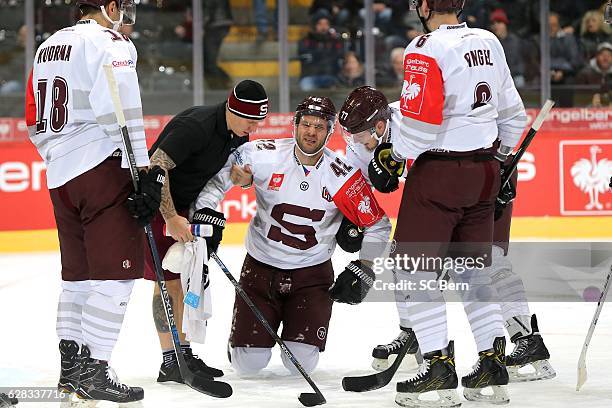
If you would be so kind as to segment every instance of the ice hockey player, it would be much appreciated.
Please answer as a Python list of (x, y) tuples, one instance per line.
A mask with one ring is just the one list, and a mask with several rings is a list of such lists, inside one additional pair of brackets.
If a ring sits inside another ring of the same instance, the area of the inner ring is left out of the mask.
[[(57, 319), (57, 333), (60, 340), (61, 368), (58, 388), (87, 400), (106, 400), (120, 403), (142, 400), (144, 395), (142, 388), (128, 386), (119, 382), (108, 362), (120, 332), (125, 312), (135, 280), (143, 276), (144, 233), (137, 223), (147, 224), (159, 206), (164, 173), (158, 168), (145, 169), (149, 166), (136, 68), (137, 52), (131, 41), (116, 30), (123, 24), (133, 24), (135, 17), (135, 6), (133, 0), (76, 0), (82, 17), (75, 25), (58, 31), (45, 40), (37, 49), (26, 93), (26, 119), (31, 139), (47, 165), (47, 181), (56, 220), (60, 245), (62, 269), (62, 291), (59, 299)], [(107, 64), (112, 66), (119, 88), (140, 178), (139, 195), (134, 192), (120, 133), (103, 68)]]
[[(506, 256), (508, 247), (513, 200), (515, 196), (516, 176), (508, 187), (508, 191), (502, 191), (497, 199), (495, 212), (493, 257), (491, 268), (487, 269), (498, 292), (506, 328), (511, 340), (515, 345), (515, 349), (507, 358), (507, 367), (511, 381), (530, 381), (555, 377), (555, 373), (547, 360), (550, 356), (538, 331), (536, 315), (531, 316), (522, 281), (512, 269), (512, 265)], [(366, 169), (374, 151), (380, 143), (392, 143), (392, 134), (395, 138), (399, 132), (402, 116), (398, 102), (388, 103), (383, 93), (371, 87), (366, 86), (357, 88), (348, 96), (340, 110), (339, 119), (347, 144), (347, 161)], [(390, 343), (377, 346), (372, 351), (374, 369), (380, 370), (387, 369), (389, 356), (397, 355), (400, 349), (406, 342), (410, 343), (408, 353), (417, 353), (418, 343), (410, 325), (405, 309), (405, 300), (402, 299), (396, 303), (400, 319), (400, 334)], [(533, 371), (517, 370), (527, 365), (533, 366)]]
[[(325, 347), (333, 300), (356, 305), (363, 300), (375, 278), (370, 266), (373, 259), (385, 250), (391, 226), (360, 170), (347, 164), (343, 158), (325, 147), (334, 129), (336, 110), (330, 98), (309, 96), (296, 107), (293, 138), (253, 141), (241, 146), (218, 175), (204, 188), (196, 203), (196, 214), (204, 208), (214, 208), (233, 184), (242, 185), (255, 184), (257, 211), (249, 226), (246, 242), (247, 255), (241, 273), (240, 284), (274, 329), (283, 324), (281, 337), (307, 372), (313, 372)], [(268, 365), (274, 342), (241, 298), (236, 297), (230, 341), (232, 366), (242, 375), (253, 375)], [(330, 258), (335, 248), (335, 235), (343, 216), (364, 229), (364, 242), (358, 260), (350, 262), (335, 281)], [(282, 354), (283, 365), (294, 374), (298, 372), (287, 357)]]
[[(160, 211), (152, 221), (153, 234), (162, 259), (175, 242), (188, 242), (194, 239), (190, 231), (188, 216), (189, 206), (194, 202), (202, 188), (223, 166), (234, 149), (248, 141), (250, 133), (254, 132), (261, 121), (265, 119), (268, 111), (268, 97), (262, 85), (255, 81), (245, 80), (237, 84), (229, 93), (227, 100), (211, 106), (194, 106), (176, 115), (165, 127), (151, 149), (151, 164), (160, 166), (169, 175), (162, 191)], [(188, 366), (200, 376), (217, 377), (224, 375), (221, 370), (208, 366), (197, 355), (193, 354), (190, 343), (182, 332), (183, 306), (184, 295), (179, 274), (164, 270), (164, 276), (172, 302), (182, 350)], [(182, 383), (169, 326), (166, 319), (164, 306), (158, 285), (155, 284), (152, 303), (153, 317), (159, 337), (163, 357), (157, 381), (162, 382), (172, 381)], [(218, 247), (225, 222), (224, 214), (210, 207), (191, 222), (212, 225), (215, 232), (212, 237), (206, 238), (209, 253)], [(145, 258), (145, 279), (156, 281), (152, 258), (148, 254)], [(164, 223), (171, 237), (164, 236), (163, 229)], [(206, 264), (204, 274), (208, 276)]]
[[(414, 39), (406, 49), (404, 56), (405, 77), (400, 100), (400, 109), (403, 115), (399, 135), (392, 143), (379, 145), (369, 166), (370, 180), (377, 189), (384, 190), (408, 168), (395, 234), (397, 245), (396, 254), (425, 259), (471, 259), (473, 265), (490, 266), (495, 199), (500, 189), (500, 165), (518, 142), (526, 123), (524, 106), (512, 81), (501, 43), (488, 31), (468, 28), (466, 24), (459, 24), (457, 16), (463, 8), (465, 0), (416, 0), (417, 12), (427, 33)], [(449, 342), (444, 299), (439, 290), (410, 291), (407, 312), (425, 360), (416, 376), (397, 385), (396, 402), (404, 407), (457, 406), (461, 403), (456, 394), (458, 383), (455, 367), (453, 341)], [(453, 275), (453, 280), (471, 284), (478, 282), (488, 289), (463, 291), (464, 307), (474, 335), (479, 355), (473, 371), (461, 379), (466, 399), (501, 403), (509, 401), (505, 388), (508, 378), (505, 362), (505, 343), (503, 319), (495, 288), (486, 282), (490, 278), (487, 271), (474, 267)], [(436, 280), (442, 272), (438, 262), (412, 271), (397, 270), (407, 281)], [(422, 400), (421, 395), (431, 391), (438, 392), (439, 399), (435, 402)], [(489, 387), (494, 392), (486, 396), (481, 390)], [(492, 146), (498, 137), (501, 143), (497, 150)]]
[[(346, 153), (346, 159), (349, 164), (359, 167), (363, 173), (367, 175), (369, 163), (373, 157), (375, 149), (382, 143), (391, 143), (392, 136), (396, 137), (400, 127), (402, 115), (400, 111), (399, 101), (389, 104), (384, 94), (378, 90), (369, 86), (362, 86), (352, 91), (346, 99), (339, 113), (339, 122), (343, 136), (347, 144)], [(396, 302), (399, 318), (400, 334), (390, 343), (376, 346), (372, 351), (373, 362), (372, 367), (379, 371), (388, 368), (390, 356), (396, 356), (404, 344), (409, 343), (407, 355), (413, 356), (410, 362), (401, 363), (408, 368), (416, 368), (417, 362), (421, 360), (420, 356), (416, 357), (418, 350), (418, 343), (415, 335), (410, 326), (409, 318), (406, 314), (404, 298)], [(337, 240), (340, 246), (344, 248), (342, 242), (350, 239), (350, 237), (341, 237), (341, 231), (353, 231), (353, 229), (341, 228), (337, 235)], [(398, 183), (389, 188), (389, 192), (398, 187), (399, 181), (395, 179)], [(401, 297), (401, 292), (396, 294)]]

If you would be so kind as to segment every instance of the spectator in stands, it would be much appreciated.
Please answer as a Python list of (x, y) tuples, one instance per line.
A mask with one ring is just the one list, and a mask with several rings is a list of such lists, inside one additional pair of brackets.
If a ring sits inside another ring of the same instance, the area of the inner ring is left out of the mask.
[(267, 40), (270, 32), (275, 32), (277, 23), (276, 24), (278, 13), (278, 3), (274, 10), (274, 17), (271, 23), (269, 21), (266, 0), (252, 0), (252, 4), (254, 13), (254, 17), (257, 33), (256, 40), (256, 44), (260, 45)]
[[(392, 14), (392, 9), (386, 6), (387, 0), (373, 0), (372, 11), (374, 14), (374, 26), (380, 29), (384, 33), (388, 33), (390, 30), (390, 25)], [(359, 11), (359, 16), (361, 21), (362, 27), (365, 25), (365, 21), (366, 13), (365, 7), (361, 7)], [(361, 0), (360, 3), (364, 3)]]
[(382, 87), (401, 87), (403, 82), (404, 74), (404, 67), (403, 62), (404, 48), (398, 47), (391, 50), (390, 55), (390, 65), (381, 71), (376, 80), (377, 86)]
[[(554, 85), (564, 85), (571, 84), (572, 79), (581, 67), (582, 62), (576, 41), (573, 35), (568, 34), (561, 29), (560, 17), (557, 13), (551, 12), (549, 16), (550, 31), (551, 73), (551, 83)], [(563, 88), (553, 88), (553, 99), (558, 100), (558, 107), (569, 107), (573, 105), (573, 95), (570, 89)]]
[(338, 84), (345, 87), (355, 88), (365, 84), (365, 75), (364, 66), (358, 58), (355, 52), (350, 51), (345, 54), (341, 71), (338, 77)]
[(466, 2), (465, 6), (462, 13), (462, 17), (463, 21), (467, 22), (470, 27), (477, 28), (488, 29), (490, 22), (490, 14), (494, 9), (499, 8), (499, 4), (497, 0), (472, 0)]
[(612, 83), (612, 43), (605, 42), (598, 45), (596, 55), (590, 61), (588, 65), (579, 72), (576, 78), (576, 83), (582, 85), (593, 85), (600, 86), (599, 92), (595, 93), (592, 100), (592, 105), (596, 107), (606, 106), (610, 106), (611, 99), (610, 90), (610, 86)]
[(320, 11), (312, 16), (312, 28), (305, 38), (301, 39), (298, 45), (298, 52), (301, 63), (301, 71), (300, 88), (304, 91), (333, 87), (337, 82), (337, 77), (341, 65), (343, 54), (343, 45), (341, 40), (336, 33), (330, 26), (330, 15), (325, 11)]
[(579, 43), (582, 55), (586, 60), (590, 60), (595, 55), (597, 51), (598, 44), (612, 41), (612, 30), (609, 25), (604, 22), (604, 16), (602, 12), (598, 10), (589, 10), (584, 16), (581, 23)]
[(516, 87), (523, 87), (525, 84), (525, 79), (524, 75), (525, 69), (522, 51), (522, 41), (518, 36), (508, 30), (509, 21), (504, 9), (496, 9), (490, 14), (491, 24), (491, 30), (498, 38), (503, 46), (510, 71), (515, 83)]
[(331, 24), (335, 27), (342, 28), (346, 28), (350, 26), (351, 17), (351, 9), (346, 4), (351, 2), (348, 0), (314, 0), (309, 10), (309, 15), (312, 16), (324, 10), (330, 15)]
[(14, 45), (10, 46), (6, 52), (0, 52), (0, 95), (13, 94), (23, 94), (25, 87), (23, 78), (25, 58), (24, 54), (27, 31), (25, 25), (22, 25), (17, 31)]
[[(230, 5), (228, 0), (203, 0), (204, 32), (203, 44), (204, 64), (204, 78), (209, 87), (213, 89), (228, 89), (232, 87), (232, 81), (230, 76), (217, 63), (220, 47), (232, 24), (232, 17)], [(187, 9), (185, 15), (185, 20), (179, 25), (175, 27), (174, 32), (182, 41), (189, 42), (193, 42), (193, 20), (191, 10)]]
[(220, 89), (229, 89), (233, 86), (231, 78), (217, 63), (220, 48), (224, 38), (226, 37), (233, 22), (229, 0), (203, 0), (204, 30), (204, 67), (205, 79), (211, 88)]

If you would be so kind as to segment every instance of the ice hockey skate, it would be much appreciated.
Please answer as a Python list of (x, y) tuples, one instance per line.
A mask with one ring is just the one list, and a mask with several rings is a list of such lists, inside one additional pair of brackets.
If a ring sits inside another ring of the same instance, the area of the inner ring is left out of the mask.
[(60, 340), (59, 347), (61, 358), (61, 364), (60, 377), (58, 383), (58, 390), (67, 393), (75, 393), (78, 388), (80, 372), (81, 371), (79, 353), (79, 346), (75, 341), (69, 340)]
[[(461, 406), (461, 402), (457, 394), (456, 389), (458, 385), (458, 379), (456, 373), (454, 355), (454, 343), (451, 341), (445, 350), (440, 350), (427, 353), (423, 355), (423, 361), (416, 376), (406, 381), (397, 383), (397, 388), (396, 403), (403, 407), (416, 408), (438, 408), (457, 407)], [(436, 392), (438, 396), (438, 400), (424, 399), (420, 398), (430, 392)]]
[[(473, 371), (462, 378), (462, 384), (464, 388), (464, 397), (470, 401), (482, 401), (494, 404), (507, 404), (510, 400), (505, 387), (508, 383), (508, 373), (505, 366), (505, 338), (501, 337), (497, 337), (494, 341), (492, 349), (479, 352), (479, 357)], [(490, 387), (493, 393), (483, 393), (483, 390)]]
[(16, 398), (10, 397), (6, 394), (2, 393), (0, 393), (0, 408), (4, 408), (9, 407), (16, 405), (17, 405), (18, 401)]
[(554, 378), (557, 374), (549, 362), (550, 355), (539, 332), (535, 313), (531, 318), (531, 334), (521, 337), (511, 339), (515, 345), (514, 349), (506, 358), (506, 365), (509, 376), (510, 382), (521, 382), (534, 381)]
[(121, 383), (112, 369), (106, 361), (97, 360), (90, 358), (90, 352), (88, 346), (83, 346), (81, 350), (81, 371), (78, 390), (76, 392), (77, 397), (81, 400), (104, 400), (119, 403), (128, 403), (142, 400), (144, 397), (144, 392), (142, 388), (138, 387), (131, 387)]
[(417, 369), (420, 363), (419, 360), (423, 361), (418, 354), (418, 343), (415, 335), (412, 329), (408, 328), (404, 328), (400, 326), (401, 331), (397, 337), (390, 343), (376, 346), (372, 351), (373, 360), (371, 365), (374, 370), (381, 371), (386, 370), (393, 362), (404, 344), (408, 343), (409, 347), (400, 368), (409, 371), (413, 371)]

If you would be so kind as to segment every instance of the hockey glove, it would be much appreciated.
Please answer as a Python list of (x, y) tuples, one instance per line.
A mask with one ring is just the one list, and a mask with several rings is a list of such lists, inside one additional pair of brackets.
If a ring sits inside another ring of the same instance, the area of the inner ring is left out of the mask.
[(343, 250), (347, 252), (352, 253), (359, 251), (361, 247), (364, 235), (362, 230), (354, 224), (347, 218), (343, 217), (340, 227), (336, 235), (336, 239), (337, 243)]
[(213, 233), (211, 237), (205, 237), (209, 256), (212, 252), (216, 252), (222, 239), (222, 236), (226, 220), (223, 213), (214, 210), (210, 208), (202, 208), (195, 212), (192, 218), (192, 223), (197, 224), (201, 224), (212, 225)]
[(361, 303), (366, 296), (369, 290), (374, 285), (375, 276), (374, 271), (360, 261), (352, 261), (348, 264), (343, 272), (339, 275), (334, 283), (329, 289), (330, 297), (335, 301), (340, 303), (357, 304)]
[[(500, 190), (496, 199), (495, 206), (494, 220), (496, 221), (502, 216), (504, 211), (508, 204), (514, 200), (516, 196), (516, 186), (514, 180), (510, 179), (509, 182), (501, 186)], [(501, 167), (501, 173), (502, 183), (505, 178), (505, 174), (507, 171), (507, 167), (503, 165)]]
[(381, 143), (375, 150), (373, 159), (370, 162), (368, 169), (368, 175), (374, 187), (379, 191), (385, 193), (389, 193), (395, 191), (399, 186), (399, 177), (403, 174), (405, 167), (405, 161), (396, 161), (392, 156), (392, 143)]
[(160, 166), (154, 166), (147, 171), (143, 170), (139, 170), (139, 191), (133, 193), (129, 196), (126, 204), (129, 212), (136, 219), (138, 224), (143, 227), (150, 223), (160, 207), (161, 199), (161, 191), (165, 181), (166, 173)]

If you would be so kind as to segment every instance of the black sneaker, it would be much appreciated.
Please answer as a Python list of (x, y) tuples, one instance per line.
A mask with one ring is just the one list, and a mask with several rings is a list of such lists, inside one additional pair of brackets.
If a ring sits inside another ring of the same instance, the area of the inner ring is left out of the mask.
[[(531, 323), (532, 333), (526, 336), (511, 339), (515, 344), (513, 351), (506, 358), (506, 364), (510, 379), (510, 382), (520, 382), (542, 380), (556, 377), (556, 372), (549, 363), (550, 355), (539, 332), (535, 313), (531, 318)], [(533, 370), (521, 373), (518, 370), (524, 367), (531, 367)]]
[[(372, 358), (373, 356), (372, 366), (375, 370), (380, 371), (386, 370), (389, 366), (389, 357), (393, 356), (397, 357), (401, 348), (407, 343), (409, 344), (407, 354), (414, 355), (418, 352), (418, 342), (416, 336), (411, 328), (405, 328), (400, 326), (401, 331), (397, 337), (390, 343), (376, 346), (372, 351)], [(416, 360), (414, 360), (412, 369), (417, 367)]]
[(221, 377), (225, 374), (222, 370), (208, 366), (197, 355), (193, 354), (191, 347), (184, 349), (184, 357), (186, 361), (188, 366), (192, 371), (204, 376), (214, 377)]
[(58, 390), (67, 393), (72, 393), (77, 391), (79, 383), (79, 379), (81, 370), (79, 352), (79, 345), (75, 341), (69, 340), (60, 340), (59, 346), (61, 361), (60, 377), (58, 383)]
[[(401, 406), (414, 408), (426, 406), (434, 407), (459, 407), (461, 403), (456, 391), (458, 384), (458, 380), (455, 369), (454, 350), (454, 343), (451, 341), (445, 350), (440, 350), (427, 353), (423, 355), (423, 362), (420, 367), (418, 373), (412, 378), (406, 381), (397, 383), (397, 393), (395, 401)], [(438, 396), (437, 402), (430, 399), (425, 400), (418, 398), (422, 395), (429, 392), (437, 392)]]
[(81, 350), (81, 371), (79, 385), (76, 395), (81, 399), (90, 400), (103, 400), (120, 403), (139, 401), (144, 398), (144, 392), (142, 388), (138, 387), (131, 387), (124, 384), (120, 383), (115, 373), (106, 361), (97, 360), (90, 358), (90, 352), (88, 346), (83, 346)]
[[(471, 401), (484, 401), (496, 404), (503, 404), (509, 402), (509, 398), (505, 388), (509, 381), (509, 377), (505, 365), (505, 337), (498, 337), (494, 339), (493, 348), (485, 351), (479, 352), (479, 357), (473, 371), (462, 378), (462, 384), (464, 388), (464, 397)], [(493, 394), (489, 395), (483, 394), (482, 390), (488, 387), (492, 388)]]

